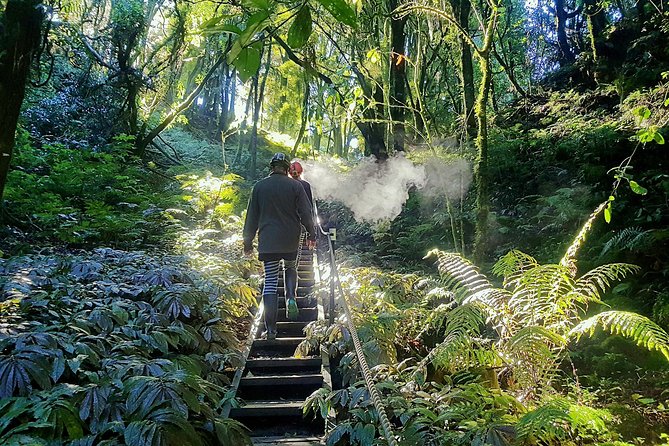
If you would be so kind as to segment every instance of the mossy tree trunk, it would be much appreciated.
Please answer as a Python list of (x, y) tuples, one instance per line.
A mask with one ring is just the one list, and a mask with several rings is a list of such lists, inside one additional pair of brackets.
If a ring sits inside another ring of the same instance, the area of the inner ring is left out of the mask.
[(492, 67), (490, 61), (494, 37), (499, 14), (498, 4), (493, 1), (484, 36), (483, 45), (476, 49), (482, 77), (475, 108), (477, 120), (478, 133), (476, 138), (477, 156), (474, 172), (477, 193), (476, 206), (476, 229), (473, 256), (476, 261), (482, 261), (487, 253), (488, 218), (490, 213), (488, 154), (488, 126), (487, 105), (491, 89), (492, 75)]
[(16, 130), (21, 107), (24, 97), (30, 69), (30, 64), (34, 54), (40, 44), (42, 36), (42, 28), (45, 16), (39, 1), (33, 0), (8, 0), (5, 7), (0, 16), (0, 105), (0, 161), (0, 205), (3, 197), (15, 141)]
[[(459, 38), (461, 52), (460, 57), (460, 78), (462, 90), (462, 106), (463, 120), (465, 124), (467, 133), (471, 138), (477, 133), (477, 120), (474, 113), (475, 99), (475, 93), (474, 72), (472, 56), (472, 48), (461, 34)], [(465, 32), (469, 33), (469, 20), (471, 12), (471, 5), (470, 0), (451, 0), (451, 5), (459, 25)]]
[[(407, 85), (406, 70), (406, 57), (405, 53), (406, 39), (405, 27), (407, 19), (405, 18), (393, 17), (391, 23), (391, 52), (390, 75), (390, 110), (392, 121), (392, 127), (393, 147), (394, 151), (404, 151), (405, 147), (405, 112), (407, 100), (406, 83)], [(390, 11), (394, 10), (398, 5), (398, 0), (389, 0)]]

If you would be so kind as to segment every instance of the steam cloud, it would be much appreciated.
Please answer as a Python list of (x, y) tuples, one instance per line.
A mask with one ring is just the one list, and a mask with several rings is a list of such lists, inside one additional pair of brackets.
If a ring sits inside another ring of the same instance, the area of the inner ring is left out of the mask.
[(374, 223), (391, 220), (399, 215), (412, 187), (419, 189), (429, 197), (446, 196), (450, 199), (460, 199), (471, 183), (471, 170), (468, 163), (460, 159), (448, 164), (436, 157), (428, 158), (423, 165), (416, 165), (399, 153), (382, 163), (377, 163), (373, 157), (366, 158), (349, 171), (341, 173), (336, 167), (336, 162), (326, 162), (304, 161), (304, 178), (311, 183), (314, 198), (341, 202), (352, 211), (356, 220)]

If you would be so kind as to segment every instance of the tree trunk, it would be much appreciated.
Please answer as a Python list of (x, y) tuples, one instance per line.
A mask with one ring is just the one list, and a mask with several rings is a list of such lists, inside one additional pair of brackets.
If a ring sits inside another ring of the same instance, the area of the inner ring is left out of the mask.
[(249, 170), (249, 178), (256, 178), (257, 160), (257, 135), (259, 112), (258, 98), (259, 94), (258, 89), (259, 79), (259, 73), (253, 77), (251, 90), (253, 93), (252, 99), (253, 103), (253, 122), (249, 146), (249, 151), (251, 160), (251, 164)]
[(476, 145), (478, 150), (474, 173), (477, 191), (476, 202), (476, 230), (473, 256), (475, 260), (480, 262), (484, 259), (486, 252), (486, 241), (488, 229), (489, 201), (488, 144), (487, 111), (487, 105), (491, 84), (492, 74), (491, 70), (489, 53), (483, 53), (480, 58), (480, 68), (482, 75), (476, 106), (476, 112), (478, 128), (478, 134), (476, 140)]
[(10, 166), (19, 114), (24, 97), (32, 58), (41, 41), (44, 13), (39, 1), (33, 0), (8, 0), (3, 13), (0, 17), (0, 105), (0, 171), (0, 205), (2, 200)]
[(271, 60), (271, 53), (272, 47), (270, 43), (267, 49), (267, 59), (265, 65), (265, 70), (262, 81), (259, 83), (260, 72), (254, 78), (254, 87), (255, 92), (254, 97), (253, 123), (250, 146), (251, 158), (251, 163), (250, 178), (256, 178), (257, 162), (257, 153), (258, 125), (263, 103), (265, 86), (268, 77)]
[(143, 156), (148, 145), (168, 126), (173, 122), (176, 117), (190, 106), (194, 100), (202, 90), (208, 81), (213, 75), (223, 61), (225, 60), (227, 53), (220, 57), (216, 63), (210, 69), (200, 84), (185, 98), (183, 102), (176, 107), (171, 113), (166, 116), (161, 123), (150, 131), (146, 137), (138, 137), (136, 144), (136, 152), (138, 156)]
[(560, 66), (563, 67), (573, 64), (575, 60), (575, 56), (571, 49), (566, 32), (566, 23), (569, 16), (565, 8), (565, 0), (555, 0), (555, 6), (556, 28), (558, 43), (558, 51), (559, 49), (558, 59)]
[[(476, 134), (477, 121), (474, 111), (475, 97), (474, 71), (472, 57), (472, 50), (469, 44), (465, 40), (461, 35), (459, 39), (461, 52), (460, 64), (461, 66), (460, 77), (462, 89), (462, 111), (467, 133), (471, 138)], [(456, 13), (457, 19), (460, 26), (465, 31), (469, 31), (469, 19), (471, 12), (471, 5), (470, 0), (452, 0), (452, 4)]]
[(301, 114), (301, 122), (297, 137), (291, 154), (291, 158), (295, 158), (297, 154), (298, 149), (303, 139), (307, 124), (308, 120), (309, 110), (309, 104), (310, 86), (308, 78), (305, 75), (305, 86)]
[(587, 18), (587, 23), (590, 36), (590, 43), (591, 49), (595, 63), (600, 63), (601, 51), (604, 41), (604, 37), (603, 35), (608, 21), (606, 16), (605, 7), (598, 0), (585, 0), (585, 11)]
[[(406, 61), (405, 48), (406, 40), (405, 31), (406, 17), (401, 18), (393, 17), (391, 23), (391, 52), (390, 75), (390, 85), (391, 89), (390, 98), (390, 112), (393, 123), (392, 127), (393, 139), (393, 147), (394, 151), (404, 151), (405, 147), (405, 127), (406, 91)], [(398, 0), (389, 0), (390, 11), (396, 10), (398, 4)]]

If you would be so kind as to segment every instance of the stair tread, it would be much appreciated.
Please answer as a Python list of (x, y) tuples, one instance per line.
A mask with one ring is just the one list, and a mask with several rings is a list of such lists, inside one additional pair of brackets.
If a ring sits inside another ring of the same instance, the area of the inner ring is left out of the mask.
[(298, 344), (307, 338), (304, 337), (278, 337), (272, 340), (262, 339), (257, 339), (253, 342), (264, 346), (275, 345)]
[(269, 407), (284, 408), (291, 408), (298, 407), (301, 409), (304, 403), (304, 400), (255, 400), (251, 401), (245, 401), (245, 404), (236, 409), (246, 409), (265, 408)]
[(292, 436), (288, 437), (269, 436), (267, 437), (253, 437), (253, 445), (262, 446), (315, 446), (324, 444), (322, 438), (313, 436), (297, 437)]
[(306, 373), (302, 374), (296, 373), (280, 375), (270, 375), (248, 376), (242, 378), (242, 382), (259, 381), (273, 381), (290, 379), (301, 380), (315, 380), (323, 378), (322, 374), (318, 373)]

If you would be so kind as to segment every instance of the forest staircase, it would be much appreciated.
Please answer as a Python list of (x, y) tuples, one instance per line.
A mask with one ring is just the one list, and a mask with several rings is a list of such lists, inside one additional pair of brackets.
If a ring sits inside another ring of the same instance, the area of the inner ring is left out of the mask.
[(309, 446), (322, 444), (321, 439), (324, 429), (324, 420), (314, 420), (311, 416), (307, 418), (303, 417), (302, 406), (306, 397), (323, 385), (322, 362), (321, 357), (296, 358), (294, 354), (296, 347), (305, 339), (303, 329), (310, 322), (318, 319), (318, 309), (315, 299), (311, 295), (315, 281), (313, 252), (304, 247), (302, 251), (298, 269), (297, 303), (300, 310), (298, 319), (294, 321), (286, 320), (282, 273), (279, 280), (279, 310), (277, 328), (278, 334), (275, 340), (259, 339), (265, 325), (261, 322), (253, 335), (254, 339), (249, 352), (236, 395), (244, 401), (242, 407), (232, 409), (230, 416), (249, 427), (254, 445)]

